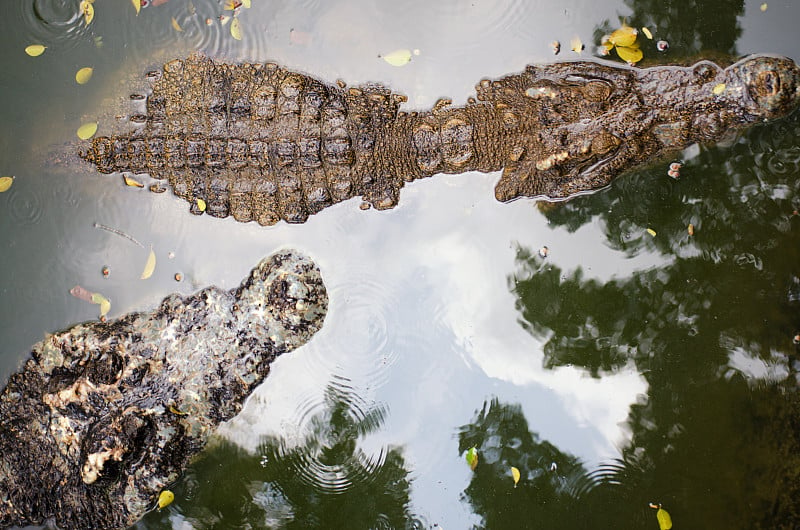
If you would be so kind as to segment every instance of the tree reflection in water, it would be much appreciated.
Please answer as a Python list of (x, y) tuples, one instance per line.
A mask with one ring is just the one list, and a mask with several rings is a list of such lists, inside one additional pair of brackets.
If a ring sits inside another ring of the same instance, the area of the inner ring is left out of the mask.
[(359, 442), (383, 425), (386, 412), (381, 406), (365, 406), (351, 389), (337, 381), (326, 387), (324, 403), (308, 422), (307, 435), (299, 442), (290, 442), (280, 437), (265, 438), (254, 455), (225, 440), (219, 440), (194, 463), (174, 489), (176, 502), (161, 512), (150, 513), (139, 525), (143, 528), (172, 528), (184, 521), (192, 528), (214, 529), (271, 528), (302, 529), (363, 528), (422, 528), (422, 524), (408, 511), (410, 482), (401, 449), (397, 447), (384, 448), (376, 455), (367, 454), (359, 448)]
[[(602, 193), (580, 198), (544, 212), (552, 223), (575, 229), (589, 221), (603, 224), (609, 246), (632, 256), (644, 251), (662, 253), (665, 265), (604, 283), (585, 277), (580, 269), (569, 272), (559, 269), (556, 256), (543, 259), (530, 249), (518, 249), (518, 270), (510, 280), (525, 329), (544, 340), (544, 362), (547, 367), (578, 366), (597, 378), (631, 362), (649, 383), (648, 397), (631, 408), (628, 424), (633, 434), (619, 461), (588, 473), (593, 485), (572, 502), (574, 509), (593, 514), (595, 526), (606, 528), (641, 528), (655, 525), (653, 513), (647, 514), (647, 502), (664, 502), (681, 528), (799, 528), (800, 514), (794, 504), (800, 492), (800, 404), (797, 388), (798, 353), (792, 339), (800, 329), (800, 117), (796, 114), (786, 120), (748, 132), (729, 148), (707, 148), (685, 165), (677, 182), (655, 168), (624, 176)], [(484, 504), (472, 500), (484, 488), (471, 485), (468, 491), (475, 508)], [(535, 514), (525, 503), (514, 508)], [(694, 236), (687, 232), (689, 222), (694, 225)]]

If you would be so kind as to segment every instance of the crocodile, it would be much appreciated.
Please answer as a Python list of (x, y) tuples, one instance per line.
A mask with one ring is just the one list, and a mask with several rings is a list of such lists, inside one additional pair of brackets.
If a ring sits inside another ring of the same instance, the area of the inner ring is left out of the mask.
[(300, 224), (325, 207), (360, 195), (363, 208), (387, 209), (396, 206), (403, 184), (439, 173), (502, 172), (494, 193), (503, 202), (525, 197), (561, 200), (605, 187), (619, 174), (699, 142), (716, 142), (735, 130), (790, 114), (800, 103), (800, 69), (791, 59), (770, 55), (753, 55), (725, 68), (705, 60), (690, 66), (661, 66), (642, 68), (601, 61), (575, 61), (527, 66), (524, 72), (477, 83), (476, 94), (461, 108), (442, 98), (427, 112), (406, 112), (399, 109), (406, 98), (377, 83), (348, 88), (344, 81), (333, 84), (271, 64), (226, 64), (195, 53), (147, 73), (151, 88), (131, 98), (145, 101), (144, 112), (130, 117), (130, 133), (96, 137), (80, 155), (103, 173), (120, 172), (145, 173), (156, 179), (167, 179), (174, 194), (190, 202), (190, 212), (272, 226), (280, 220)]
[(215, 426), (237, 414), (247, 396), (268, 375), (273, 359), (306, 343), (321, 328), (329, 302), (317, 264), (296, 251), (285, 250), (261, 261), (238, 288), (227, 291), (212, 286), (189, 296), (169, 295), (155, 310), (128, 314), (113, 321), (84, 323), (46, 337), (32, 348), (32, 355), (10, 379), (0, 395), (0, 527), (55, 523), (61, 530), (93, 528), (104, 529), (129, 527), (156, 504), (159, 493), (179, 476), (193, 456), (202, 450)]

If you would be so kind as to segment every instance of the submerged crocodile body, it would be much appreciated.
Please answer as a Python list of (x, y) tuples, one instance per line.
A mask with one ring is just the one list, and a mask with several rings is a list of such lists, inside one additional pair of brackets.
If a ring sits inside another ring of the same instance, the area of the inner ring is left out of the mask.
[(110, 323), (84, 323), (48, 337), (33, 347), (31, 359), (11, 378), (0, 396), (0, 528), (55, 522), (60, 529), (115, 528), (128, 527), (154, 506), (160, 491), (178, 478), (191, 456), (202, 450), (213, 427), (237, 414), (249, 393), (267, 376), (273, 359), (306, 343), (321, 326), (327, 310), (327, 294), (318, 269), (310, 259), (291, 251), (284, 251), (262, 261), (236, 290), (226, 291), (210, 287), (188, 297), (170, 295), (152, 312), (130, 314)]
[(333, 86), (273, 64), (223, 64), (197, 54), (147, 74), (152, 86), (150, 94), (131, 96), (146, 101), (146, 111), (131, 118), (133, 130), (126, 134), (95, 138), (83, 156), (103, 172), (147, 173), (157, 179), (167, 179), (174, 193), (190, 202), (192, 212), (270, 225), (280, 220), (298, 224), (327, 206), (360, 195), (365, 205), (385, 210), (396, 205), (403, 183), (440, 173), (503, 171), (494, 193), (500, 202), (521, 197), (561, 199), (606, 186), (619, 173), (697, 142), (715, 142), (729, 131), (790, 113), (800, 102), (800, 70), (791, 59), (766, 55), (752, 56), (724, 69), (706, 60), (689, 67), (662, 66), (642, 69), (603, 62), (578, 61), (527, 67), (524, 72), (478, 83), (477, 96), (459, 108), (442, 99), (430, 111), (406, 113), (398, 110), (405, 97), (373, 84), (347, 89), (343, 82)]

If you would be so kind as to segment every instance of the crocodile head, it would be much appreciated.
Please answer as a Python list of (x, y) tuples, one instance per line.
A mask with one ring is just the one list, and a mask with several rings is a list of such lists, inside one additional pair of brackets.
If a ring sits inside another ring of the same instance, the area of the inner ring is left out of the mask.
[(790, 59), (784, 57), (768, 55), (758, 55), (743, 59), (726, 69), (725, 76), (727, 86), (741, 88), (740, 92), (747, 112), (756, 120), (760, 119), (769, 120), (787, 115), (797, 108), (800, 103), (800, 69), (796, 63)]

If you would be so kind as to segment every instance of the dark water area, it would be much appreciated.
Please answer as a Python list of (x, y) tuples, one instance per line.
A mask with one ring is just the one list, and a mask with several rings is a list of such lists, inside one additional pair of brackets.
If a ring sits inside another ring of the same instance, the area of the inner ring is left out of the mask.
[[(137, 529), (266, 528), (659, 528), (652, 502), (670, 512), (675, 528), (800, 528), (800, 400), (797, 389), (800, 289), (800, 114), (754, 128), (715, 146), (693, 146), (675, 157), (683, 163), (678, 180), (667, 176), (669, 159), (627, 174), (602, 191), (554, 205), (494, 201), (495, 174), (440, 175), (404, 187), (398, 208), (362, 212), (356, 199), (328, 208), (303, 224), (268, 227), (190, 215), (185, 201), (123, 185), (120, 175), (104, 175), (65, 156), (81, 144), (74, 132), (86, 120), (100, 123), (99, 135), (123, 127), (132, 94), (147, 69), (194, 50), (234, 61), (273, 61), (331, 82), (380, 82), (409, 97), (406, 109), (427, 109), (442, 96), (462, 105), (480, 79), (520, 71), (526, 64), (578, 58), (569, 41), (581, 38), (584, 58), (594, 57), (602, 36), (626, 22), (652, 31), (653, 41), (642, 38), (643, 64), (686, 63), (702, 57), (727, 62), (751, 53), (768, 52), (800, 59), (800, 3), (731, 0), (465, 1), (387, 3), (307, 0), (291, 2), (253, 0), (251, 9), (239, 8), (242, 40), (232, 38), (223, 1), (172, 0), (135, 11), (130, 1), (95, 0), (95, 20), (85, 25), (77, 0), (7, 0), (1, 4), (0, 175), (15, 176), (12, 188), (0, 195), (0, 380), (5, 381), (46, 333), (97, 318), (98, 308), (68, 294), (77, 283), (112, 300), (110, 318), (154, 306), (171, 291), (187, 294), (206, 285), (233, 288), (256, 261), (282, 247), (299, 247), (320, 263), (332, 302), (324, 328), (311, 343), (277, 360), (269, 377), (171, 489), (177, 498), (169, 507), (146, 515)], [(395, 68), (380, 57), (400, 48), (413, 51), (410, 63)], [(158, 259), (153, 277), (138, 279), (151, 245)], [(79, 86), (74, 73), (86, 65), (95, 68), (91, 81)], [(23, 49), (34, 42), (48, 46), (41, 57), (28, 57)], [(94, 226), (98, 223), (128, 234), (143, 245)], [(479, 458), (473, 470), (464, 457), (473, 447)]]

